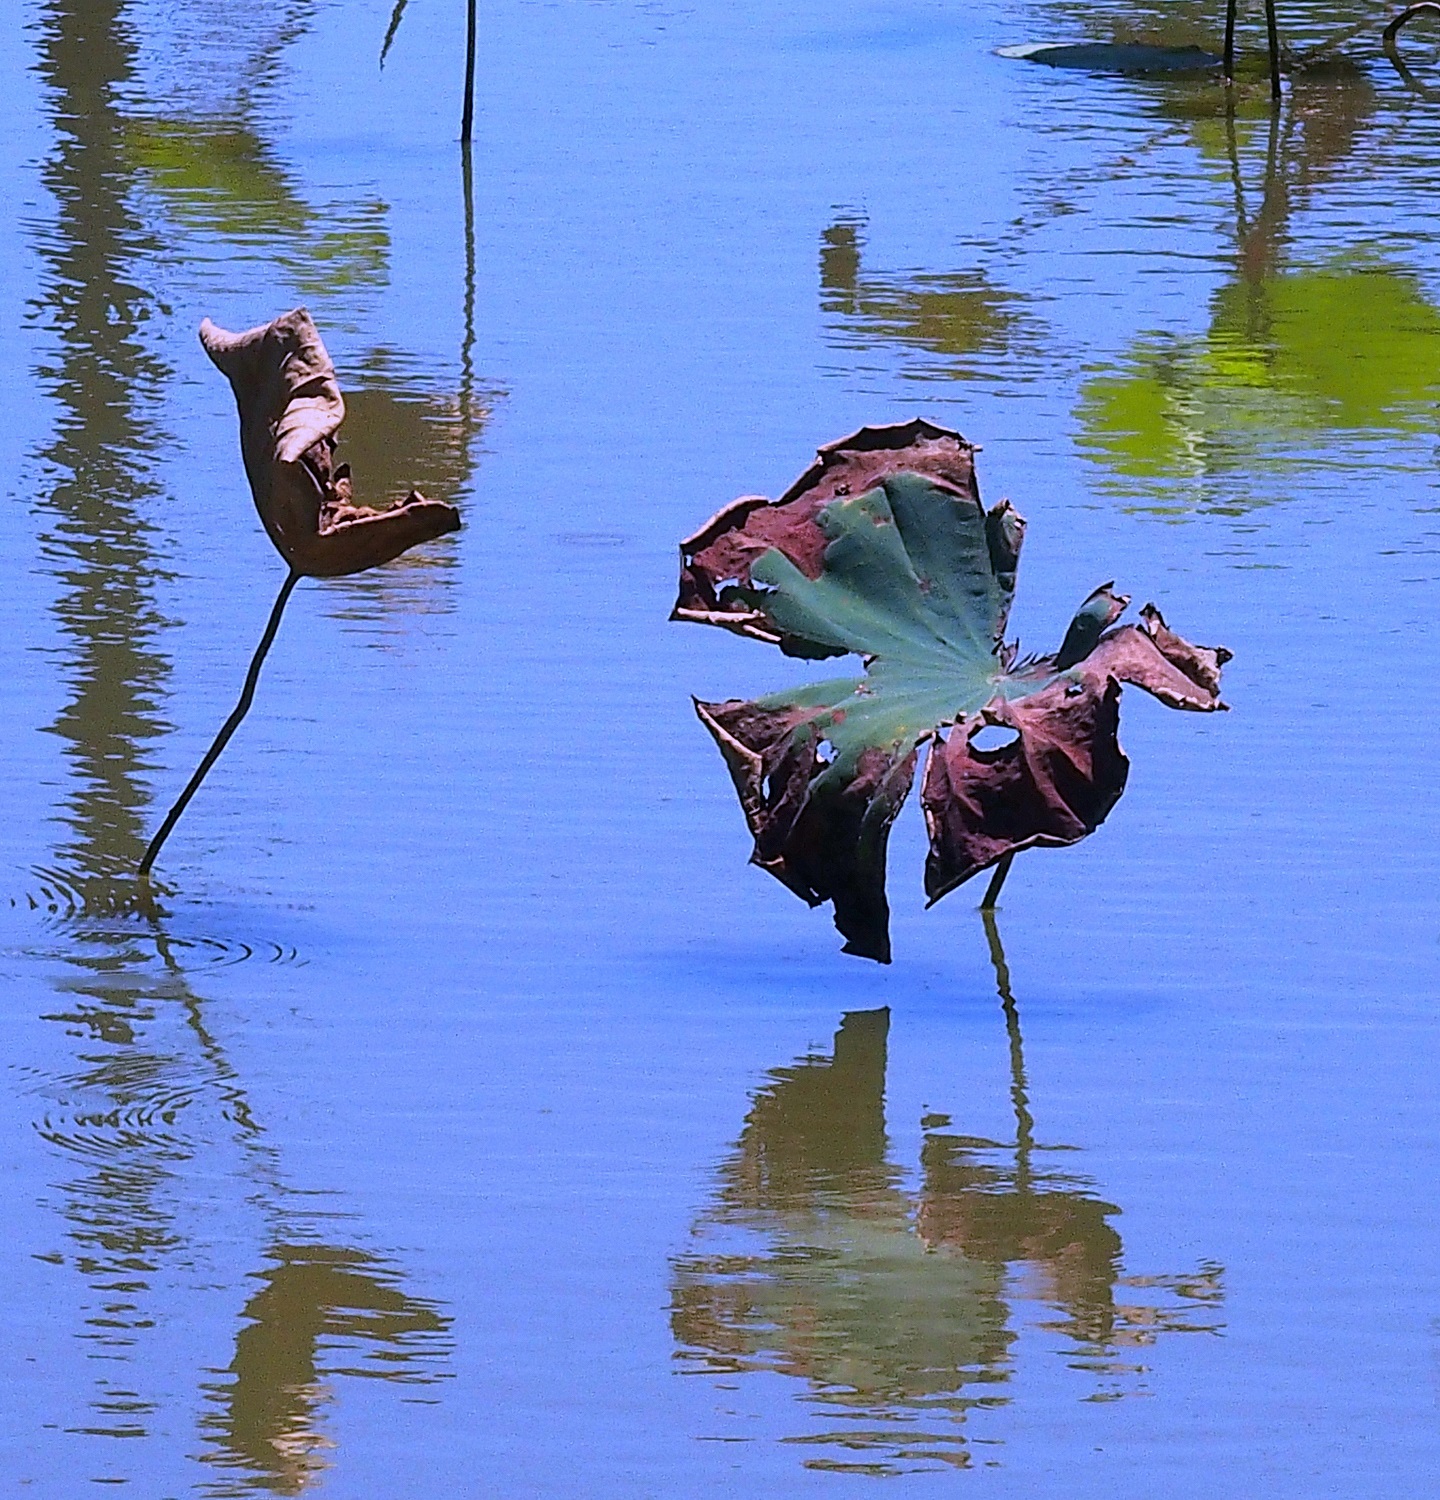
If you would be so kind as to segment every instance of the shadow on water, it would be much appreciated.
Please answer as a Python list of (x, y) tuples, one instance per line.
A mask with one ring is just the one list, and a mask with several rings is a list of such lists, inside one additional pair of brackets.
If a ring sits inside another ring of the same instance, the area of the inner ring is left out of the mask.
[(1164, 1333), (1219, 1330), (1220, 1267), (1206, 1263), (1187, 1276), (1129, 1276), (1122, 1272), (1123, 1242), (1109, 1221), (1120, 1210), (1096, 1196), (1091, 1180), (1053, 1164), (1072, 1148), (1036, 1143), (1018, 1012), (992, 914), (986, 923), (1008, 1037), (1015, 1139), (1005, 1142), (952, 1133), (948, 1116), (926, 1116), (918, 1176), (891, 1161), (884, 1106), (889, 1010), (844, 1015), (830, 1056), (811, 1055), (772, 1071), (754, 1099), (734, 1151), (719, 1167), (716, 1198), (692, 1229), (693, 1246), (672, 1260), (672, 1328), (684, 1372), (720, 1377), (772, 1371), (804, 1382), (809, 1430), (783, 1439), (807, 1450), (806, 1468), (880, 1474), (971, 1465), (968, 1414), (1007, 1403), (1018, 1323), (1029, 1304), (1043, 1307), (1039, 1326), (1062, 1336), (1061, 1354), (1086, 1376), (1086, 1399), (1127, 1395), (1146, 1372), (1135, 1353)]

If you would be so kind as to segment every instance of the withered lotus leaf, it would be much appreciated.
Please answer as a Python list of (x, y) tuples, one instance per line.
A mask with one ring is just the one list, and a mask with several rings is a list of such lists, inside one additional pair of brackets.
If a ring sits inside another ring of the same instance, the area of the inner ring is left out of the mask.
[(231, 382), (239, 411), (243, 459), (254, 500), (265, 529), (294, 573), (327, 578), (354, 573), (388, 562), (412, 546), (460, 528), (458, 511), (413, 491), (400, 503), (382, 511), (353, 504), (350, 466), (334, 463), (335, 435), (345, 417), (345, 407), (332, 362), (308, 312), (301, 307), (240, 334), (225, 331), (206, 318), (199, 334), (206, 353)]
[[(866, 675), (824, 681), (750, 701), (696, 702), (696, 710), (726, 759), (754, 840), (753, 859), (813, 906), (830, 900), (847, 951), (888, 963), (890, 947), (884, 864), (890, 827), (912, 786), (921, 745), (930, 745), (921, 794), (930, 840), (924, 887), (931, 903), (1015, 851), (1073, 844), (1099, 826), (1123, 792), (1129, 764), (1117, 741), (1120, 684), (1133, 682), (1173, 708), (1219, 710), (1220, 671), (1229, 651), (1192, 645), (1171, 631), (1153, 604), (1144, 607), (1139, 624), (1114, 626), (1129, 601), (1105, 584), (1083, 604), (1054, 655), (1022, 659), (1004, 636), (1026, 524), (1006, 500), (986, 511), (980, 500), (971, 444), (955, 432), (918, 420), (861, 431), (819, 450), (816, 463), (777, 502), (750, 496), (732, 503), (681, 545), (680, 590), (672, 618), (721, 626), (811, 659), (858, 653)], [(1008, 741), (988, 749), (976, 738)]]

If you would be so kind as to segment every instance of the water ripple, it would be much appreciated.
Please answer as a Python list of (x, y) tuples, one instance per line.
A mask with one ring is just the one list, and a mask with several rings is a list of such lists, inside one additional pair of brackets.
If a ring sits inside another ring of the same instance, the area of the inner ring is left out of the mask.
[(152, 942), (165, 964), (188, 968), (235, 965), (252, 960), (283, 964), (303, 962), (296, 947), (267, 939), (252, 939), (202, 934), (180, 935), (161, 927), (160, 918), (167, 915), (158, 904), (165, 892), (133, 878), (87, 877), (36, 865), (27, 872), (30, 878), (19, 894), (8, 897), (12, 910), (37, 914), (48, 927), (63, 930), (67, 937), (89, 942)]

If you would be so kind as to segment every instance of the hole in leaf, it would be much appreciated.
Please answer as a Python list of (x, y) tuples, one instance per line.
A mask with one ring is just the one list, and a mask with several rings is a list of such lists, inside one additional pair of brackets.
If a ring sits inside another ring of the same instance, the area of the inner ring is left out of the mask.
[(984, 752), (992, 752), (1007, 749), (1019, 740), (1019, 731), (1009, 726), (986, 724), (981, 726), (969, 736), (968, 743), (973, 750)]

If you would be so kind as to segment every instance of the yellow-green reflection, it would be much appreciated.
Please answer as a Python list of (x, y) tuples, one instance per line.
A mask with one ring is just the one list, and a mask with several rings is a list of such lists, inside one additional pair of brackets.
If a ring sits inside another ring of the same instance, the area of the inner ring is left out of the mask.
[(929, 1117), (917, 1176), (891, 1161), (884, 1114), (888, 1009), (845, 1015), (830, 1056), (812, 1055), (773, 1071), (756, 1095), (734, 1151), (719, 1167), (716, 1198), (694, 1226), (691, 1245), (672, 1266), (672, 1329), (688, 1372), (726, 1376), (766, 1370), (803, 1380), (810, 1422), (787, 1440), (801, 1446), (806, 1467), (881, 1474), (970, 1464), (967, 1413), (1007, 1401), (1015, 1373), (1012, 1349), (1024, 1305), (1040, 1303), (1042, 1325), (1063, 1335), (1067, 1360), (1086, 1375), (1078, 1394), (1093, 1399), (1123, 1395), (1145, 1371), (1133, 1352), (1164, 1332), (1217, 1328), (1220, 1272), (1211, 1264), (1188, 1276), (1129, 1277), (1122, 1273), (1122, 1240), (1109, 1220), (1120, 1211), (1097, 1196), (1089, 1179), (1054, 1165), (1057, 1148), (1034, 1143), (1019, 1025), (997, 936), (992, 939), (1010, 1041), (1015, 1140), (1003, 1143), (949, 1132), (949, 1117)]
[(356, 203), (337, 201), (314, 205), (302, 195), (272, 149), (244, 116), (190, 118), (130, 115), (123, 122), (123, 144), (140, 182), (161, 201), (181, 232), (223, 241), (226, 256), (245, 246), (264, 251), (267, 262), (279, 266), (288, 281), (306, 295), (324, 298), (361, 285), (383, 285), (388, 279), (389, 239), (385, 204), (376, 198)]
[(1413, 275), (1373, 258), (1349, 257), (1322, 267), (1285, 272), (1224, 287), (1213, 297), (1211, 327), (1200, 339), (1155, 336), (1138, 342), (1120, 370), (1095, 374), (1083, 387), (1079, 411), (1084, 447), (1117, 474), (1138, 478), (1199, 475), (1263, 455), (1266, 449), (1323, 430), (1433, 431), (1440, 372), (1435, 360), (1440, 314)]
[[(433, 1303), (407, 1296), (393, 1267), (358, 1250), (327, 1244), (277, 1244), (266, 1250), (268, 1266), (254, 1275), (260, 1286), (244, 1308), (228, 1384), (214, 1392), (219, 1410), (202, 1424), (217, 1445), (206, 1459), (221, 1466), (243, 1469), (277, 1494), (298, 1494), (322, 1473), (331, 1444), (319, 1420), (337, 1376), (379, 1378), (394, 1382), (423, 1383), (435, 1379), (434, 1362), (448, 1353), (448, 1321)], [(214, 1488), (213, 1493), (248, 1493), (250, 1484)]]
[[(1434, 357), (1440, 314), (1416, 276), (1392, 259), (1363, 248), (1337, 254), (1318, 264), (1291, 264), (1289, 242), (1293, 215), (1312, 204), (1352, 166), (1352, 155), (1377, 107), (1375, 91), (1362, 73), (1343, 58), (1296, 76), (1284, 112), (1264, 120), (1226, 115), (1211, 94), (1175, 92), (1159, 108), (1162, 113), (1188, 119), (1194, 143), (1204, 155), (1227, 162), (1235, 202), (1235, 273), (1209, 299), (1209, 328), (1199, 336), (1155, 332), (1138, 339), (1118, 365), (1093, 371), (1082, 387), (1077, 412), (1080, 445), (1118, 481), (1141, 481), (1139, 488), (1173, 500), (1176, 480), (1204, 481), (1244, 466), (1297, 461), (1313, 450), (1316, 433), (1409, 434), (1433, 431), (1440, 376)], [(1263, 154), (1263, 179), (1258, 196), (1245, 183), (1248, 161)]]
[(978, 374), (980, 364), (1011, 353), (1031, 327), (1017, 294), (994, 285), (981, 268), (953, 273), (886, 273), (867, 268), (863, 263), (865, 219), (843, 215), (822, 232), (820, 256), (821, 308), (831, 318), (832, 341), (851, 350), (888, 343), (942, 358), (940, 364), (928, 364), (914, 372), (968, 379)]

